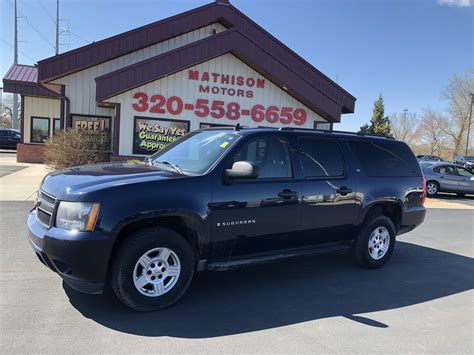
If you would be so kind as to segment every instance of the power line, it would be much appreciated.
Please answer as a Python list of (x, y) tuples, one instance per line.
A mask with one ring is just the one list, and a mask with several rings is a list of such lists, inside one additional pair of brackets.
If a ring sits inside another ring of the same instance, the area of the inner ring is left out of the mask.
[(26, 16), (24, 18), (26, 22), (34, 31), (35, 32), (46, 42), (54, 48), (55, 47), (53, 43), (39, 30), (32, 24)]
[(56, 24), (56, 20), (49, 12), (46, 8), (41, 0), (38, 2), (40, 6), (48, 17), (52, 20), (54, 24)]
[(87, 43), (91, 43), (93, 42), (69, 30), (69, 33), (75, 37)]
[[(34, 63), (37, 61), (20, 50), (18, 50), (19, 54)], [(12, 44), (6, 40), (2, 38), (0, 38), (0, 41), (10, 48), (12, 49), (14, 48), (13, 44)]]

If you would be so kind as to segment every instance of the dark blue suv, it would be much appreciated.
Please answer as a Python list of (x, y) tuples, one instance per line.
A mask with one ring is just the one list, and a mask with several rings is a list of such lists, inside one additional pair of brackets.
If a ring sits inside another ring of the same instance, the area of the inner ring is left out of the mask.
[(379, 268), (389, 260), (394, 249), (396, 236), (411, 230), (423, 222), (425, 215), (425, 185), (417, 160), (406, 144), (384, 137), (363, 136), (351, 133), (293, 129), (237, 128), (233, 129), (220, 128), (195, 131), (166, 147), (140, 163), (120, 162), (75, 167), (55, 172), (46, 176), (38, 192), (38, 200), (28, 219), (29, 239), (40, 260), (62, 277), (69, 286), (83, 292), (100, 294), (108, 281), (120, 300), (130, 308), (143, 311), (163, 308), (177, 301), (187, 289), (196, 270), (224, 270), (249, 265), (345, 249), (350, 250), (356, 262), (363, 267)]

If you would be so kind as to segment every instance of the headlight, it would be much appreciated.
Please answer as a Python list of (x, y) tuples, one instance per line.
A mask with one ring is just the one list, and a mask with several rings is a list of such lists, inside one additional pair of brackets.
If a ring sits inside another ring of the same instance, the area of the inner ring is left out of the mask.
[(61, 201), (58, 208), (56, 216), (56, 227), (67, 229), (86, 231), (91, 231), (93, 230), (99, 213), (100, 205), (99, 203), (73, 202)]

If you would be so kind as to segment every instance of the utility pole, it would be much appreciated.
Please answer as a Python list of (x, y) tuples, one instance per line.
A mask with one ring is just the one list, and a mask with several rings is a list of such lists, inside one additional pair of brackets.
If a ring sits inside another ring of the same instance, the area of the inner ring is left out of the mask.
[(56, 0), (56, 28), (55, 47), (55, 54), (58, 55), (59, 53), (59, 14), (59, 0)]
[[(18, 64), (18, 35), (17, 18), (18, 20), (17, 11), (17, 0), (15, 0), (14, 5), (14, 64)], [(18, 121), (18, 96), (17, 94), (13, 94), (12, 122), (12, 128), (17, 130), (19, 126)]]
[(474, 95), (474, 93), (471, 93), (470, 96), (471, 97), (469, 111), (468, 120), (468, 124), (467, 137), (466, 146), (465, 155), (469, 155), (470, 138), (470, 134), (472, 117), (472, 110)]

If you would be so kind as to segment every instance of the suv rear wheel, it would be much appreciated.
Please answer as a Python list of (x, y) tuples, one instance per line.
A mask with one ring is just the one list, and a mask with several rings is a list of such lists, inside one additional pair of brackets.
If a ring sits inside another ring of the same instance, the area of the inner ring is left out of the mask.
[(367, 220), (361, 229), (353, 247), (353, 254), (356, 262), (361, 266), (367, 268), (379, 268), (386, 264), (390, 258), (394, 248), (396, 234), (394, 225), (390, 218), (382, 215), (377, 215)]
[(137, 231), (131, 235), (120, 245), (114, 260), (111, 278), (111, 285), (116, 295), (122, 303), (133, 310), (144, 311), (157, 310), (169, 306), (178, 300), (186, 291), (192, 279), (194, 272), (194, 259), (191, 247), (183, 237), (174, 231), (164, 228), (150, 228)]

